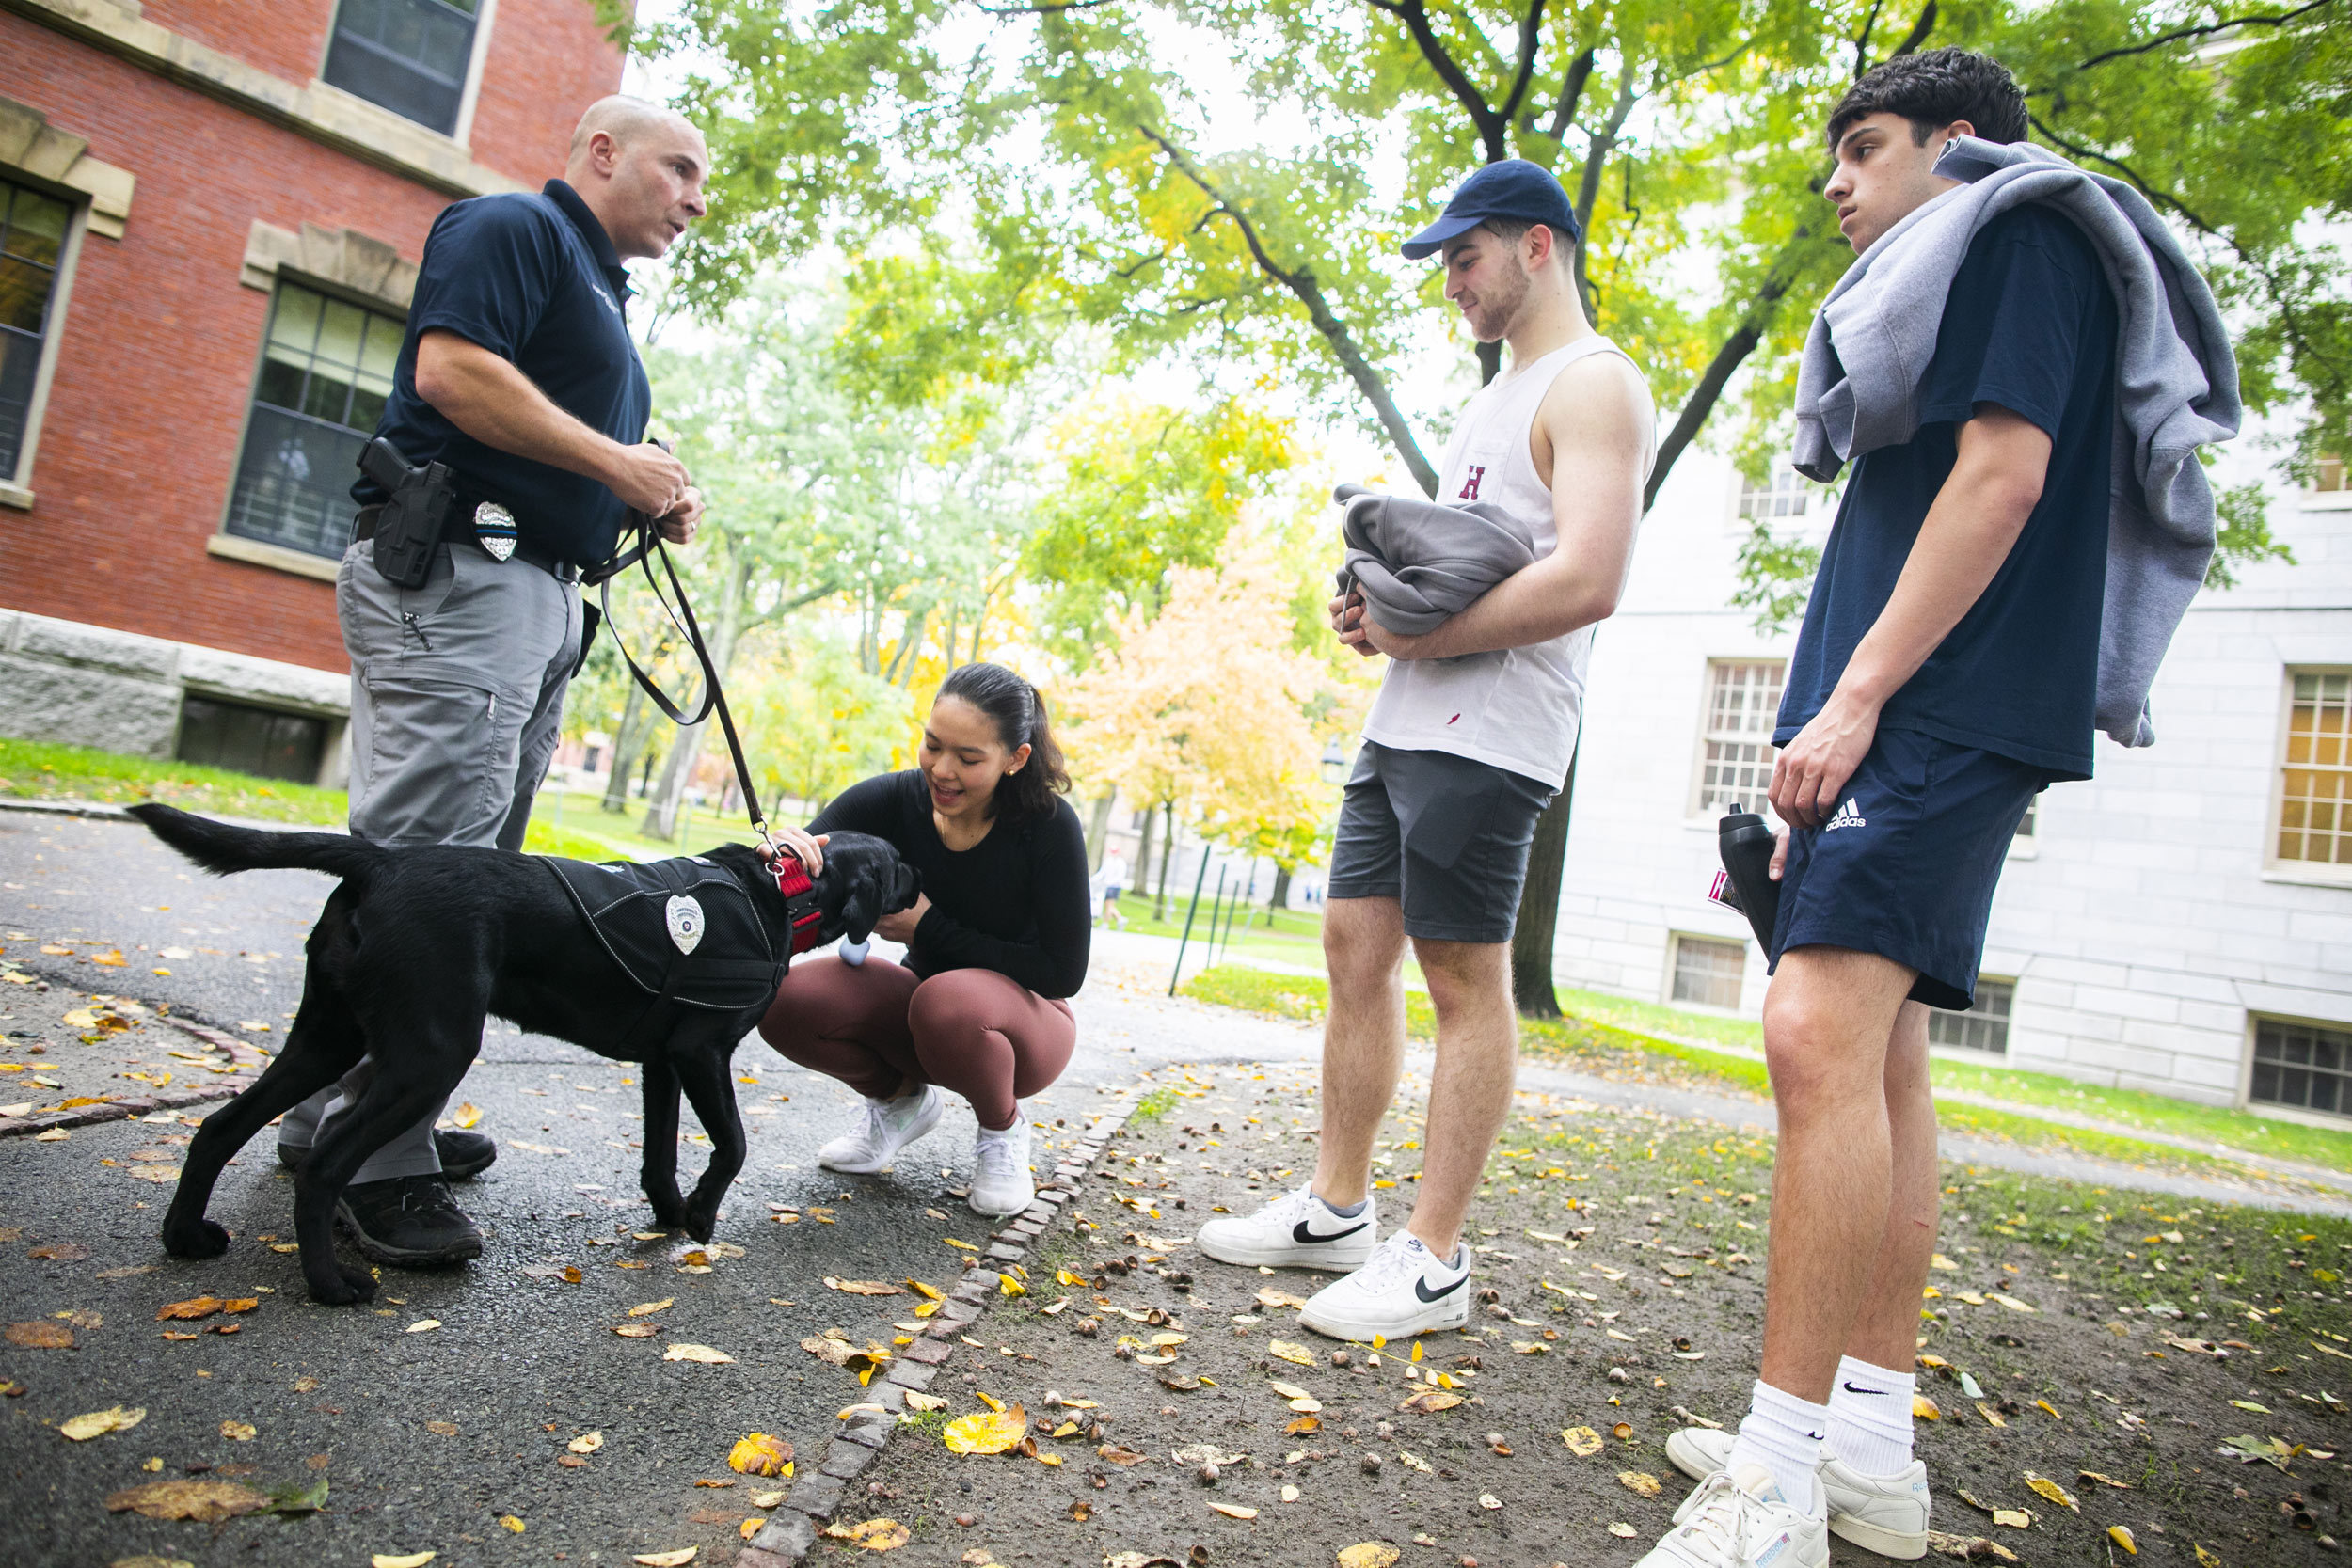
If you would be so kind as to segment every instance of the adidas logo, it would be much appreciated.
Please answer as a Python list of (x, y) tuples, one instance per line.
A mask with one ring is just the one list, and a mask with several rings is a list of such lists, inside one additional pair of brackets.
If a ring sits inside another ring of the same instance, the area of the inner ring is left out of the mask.
[(1860, 812), (1856, 799), (1851, 798), (1838, 809), (1824, 828), (1823, 832), (1830, 832), (1844, 828), (1858, 828), (1867, 827), (1867, 820)]

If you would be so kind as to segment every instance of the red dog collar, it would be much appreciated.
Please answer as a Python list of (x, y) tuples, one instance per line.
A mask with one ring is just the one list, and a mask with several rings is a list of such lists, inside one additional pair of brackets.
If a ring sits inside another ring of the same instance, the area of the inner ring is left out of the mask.
[(790, 951), (794, 957), (818, 944), (821, 918), (814, 885), (798, 857), (788, 851), (779, 851), (769, 864), (779, 893), (786, 899), (792, 933)]

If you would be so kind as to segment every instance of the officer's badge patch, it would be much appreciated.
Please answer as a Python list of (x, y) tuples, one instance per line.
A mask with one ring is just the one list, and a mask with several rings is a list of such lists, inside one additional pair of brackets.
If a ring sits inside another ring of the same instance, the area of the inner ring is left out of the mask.
[(509, 510), (498, 503), (485, 500), (478, 505), (474, 516), (474, 527), (478, 543), (494, 559), (502, 562), (511, 558), (517, 545), (518, 535), (515, 518)]
[(666, 907), (666, 924), (670, 938), (682, 954), (691, 954), (699, 942), (705, 931), (705, 914), (698, 901), (691, 896), (675, 895), (668, 899)]

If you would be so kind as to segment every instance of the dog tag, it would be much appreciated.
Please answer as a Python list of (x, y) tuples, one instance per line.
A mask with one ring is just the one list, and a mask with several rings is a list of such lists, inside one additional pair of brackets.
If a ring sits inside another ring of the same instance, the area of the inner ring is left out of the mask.
[(515, 518), (509, 510), (497, 502), (485, 501), (478, 504), (474, 516), (474, 527), (478, 542), (485, 550), (501, 563), (511, 558), (516, 546), (518, 535)]
[(705, 931), (705, 913), (695, 898), (685, 895), (672, 895), (666, 905), (666, 924), (670, 938), (682, 954), (691, 954), (699, 942)]

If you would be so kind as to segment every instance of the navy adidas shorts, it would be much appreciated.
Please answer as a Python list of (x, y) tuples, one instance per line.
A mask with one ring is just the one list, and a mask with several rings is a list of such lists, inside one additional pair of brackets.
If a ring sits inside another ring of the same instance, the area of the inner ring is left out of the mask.
[(1907, 730), (1881, 730), (1823, 828), (1792, 831), (1782, 881), (1772, 959), (1796, 946), (1825, 945), (1874, 953), (1918, 971), (1910, 998), (1938, 1008), (1965, 1009), (1972, 1002), (1993, 896), (2017, 828), (2032, 800), (2049, 782), (2041, 768), (2008, 757)]

